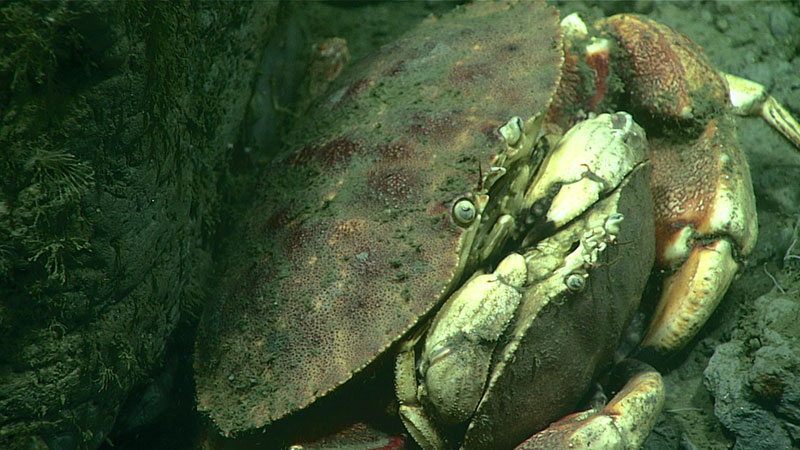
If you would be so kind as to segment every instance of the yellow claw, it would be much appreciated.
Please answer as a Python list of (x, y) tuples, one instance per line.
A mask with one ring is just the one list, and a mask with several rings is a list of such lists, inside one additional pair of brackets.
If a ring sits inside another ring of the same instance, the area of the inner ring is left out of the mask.
[(515, 450), (563, 449), (568, 448), (574, 450), (587, 449), (623, 449), (627, 450), (640, 448), (660, 415), (665, 399), (665, 389), (662, 377), (656, 370), (646, 364), (632, 360), (626, 360), (619, 363), (614, 372), (627, 380), (625, 385), (603, 409), (599, 410), (594, 409), (574, 414), (554, 423), (546, 429), (538, 433), (518, 446)]
[(726, 240), (720, 240), (709, 246), (699, 246), (693, 249), (688, 259), (676, 272), (665, 279), (663, 292), (647, 334), (639, 346), (644, 349), (651, 349), (661, 353), (678, 350), (691, 340), (715, 310), (740, 267), (733, 257), (731, 243)]

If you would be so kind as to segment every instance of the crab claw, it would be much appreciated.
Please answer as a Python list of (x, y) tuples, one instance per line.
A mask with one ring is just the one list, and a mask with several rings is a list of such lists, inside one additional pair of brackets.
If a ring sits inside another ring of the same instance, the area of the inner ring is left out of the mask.
[[(655, 205), (656, 229), (656, 261), (659, 266), (674, 273), (665, 278), (662, 293), (648, 332), (640, 345), (642, 353), (665, 353), (678, 350), (691, 340), (713, 312), (740, 268), (740, 261), (752, 251), (757, 237), (755, 202), (748, 166), (739, 148), (734, 126), (729, 115), (723, 115), (707, 124), (704, 132), (695, 141), (682, 144), (660, 140), (651, 141), (654, 170), (651, 182)], [(685, 161), (691, 161), (691, 169), (684, 167)]]
[(554, 150), (547, 155), (541, 169), (524, 198), (523, 205), (531, 211), (531, 217), (526, 220), (526, 226), (531, 226), (530, 233), (523, 242), (522, 247), (532, 244), (541, 239), (543, 232), (558, 229), (581, 214), (619, 185), (634, 168), (646, 160), (646, 140), (644, 131), (628, 113), (620, 112), (613, 114), (601, 114), (593, 119), (580, 122), (567, 132)]
[[(619, 54), (616, 60), (624, 80), (633, 110), (646, 113), (664, 126), (653, 125), (658, 131), (650, 134), (651, 160), (654, 168), (651, 183), (655, 206), (656, 230), (656, 262), (661, 269), (672, 274), (665, 278), (662, 293), (649, 329), (640, 347), (639, 356), (676, 351), (688, 343), (711, 315), (756, 242), (757, 230), (755, 203), (748, 165), (742, 152), (731, 115), (759, 115), (800, 148), (800, 126), (783, 107), (758, 84), (716, 71), (709, 62), (701, 48), (673, 29), (643, 17), (622, 14), (599, 21), (599, 29), (616, 42)], [(673, 131), (667, 124), (681, 123), (680, 131)]]
[[(657, 261), (662, 268), (675, 271), (664, 279), (662, 295), (654, 313), (650, 327), (640, 346), (639, 356), (647, 359), (650, 353), (666, 353), (680, 349), (694, 337), (716, 308), (741, 266), (741, 260), (753, 250), (757, 235), (755, 204), (748, 167), (740, 149), (734, 126), (728, 114), (723, 114), (708, 122), (703, 133), (693, 142), (682, 144), (651, 139), (654, 173), (651, 183), (656, 205)], [(725, 75), (730, 91), (730, 112), (742, 115), (760, 115), (800, 149), (800, 125), (761, 85), (732, 75)], [(684, 161), (691, 161), (691, 170), (680, 169)]]
[(618, 365), (612, 377), (627, 380), (624, 386), (602, 410), (593, 409), (568, 416), (556, 422), (516, 447), (519, 450), (548, 449), (591, 449), (595, 448), (612, 449), (634, 449), (640, 447), (653, 427), (663, 407), (665, 396), (664, 384), (660, 374), (656, 370), (644, 363), (633, 360), (625, 360)]
[[(693, 143), (680, 145), (652, 140), (654, 173), (651, 185), (656, 203), (657, 261), (662, 268), (678, 268), (664, 280), (662, 296), (657, 306), (649, 329), (640, 346), (642, 358), (649, 352), (664, 353), (679, 349), (688, 343), (712, 314), (740, 268), (740, 259), (748, 255), (754, 246), (757, 234), (755, 206), (748, 166), (739, 149), (734, 127), (728, 115), (722, 115), (707, 124), (704, 133)], [(800, 149), (800, 125), (760, 84), (725, 73), (731, 104), (729, 110), (738, 115), (759, 115)], [(679, 168), (679, 161), (692, 161), (691, 174)]]
[[(749, 80), (717, 71), (712, 67), (701, 48), (686, 37), (667, 26), (639, 16), (620, 14), (600, 21), (598, 25), (608, 31), (615, 39), (622, 53), (622, 70), (630, 74), (626, 82), (634, 106), (646, 111), (654, 117), (688, 120), (713, 117), (722, 106), (729, 106), (728, 111), (741, 116), (760, 116), (800, 149), (800, 126), (787, 110), (768, 94), (764, 86)], [(587, 62), (600, 74), (609, 72), (591, 60), (593, 53), (587, 47)]]
[(607, 31), (616, 41), (620, 54), (617, 60), (620, 66), (618, 70), (625, 75), (626, 92), (635, 111), (643, 111), (655, 118), (685, 121), (709, 117), (727, 103), (727, 91), (723, 77), (713, 68), (700, 47), (682, 34), (665, 25), (643, 17), (627, 14), (619, 14), (597, 22), (599, 26)]
[(662, 301), (658, 304), (648, 332), (639, 347), (647, 351), (654, 350), (659, 353), (664, 353), (682, 348), (687, 343), (694, 337), (716, 308), (740, 267), (734, 257), (731, 243), (726, 240), (719, 240), (710, 245), (697, 247), (693, 249), (688, 259), (677, 271), (666, 278), (663, 283)]

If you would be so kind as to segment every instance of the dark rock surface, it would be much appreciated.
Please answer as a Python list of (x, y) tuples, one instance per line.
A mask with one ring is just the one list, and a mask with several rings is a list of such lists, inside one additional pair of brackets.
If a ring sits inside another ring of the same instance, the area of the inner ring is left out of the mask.
[(185, 332), (205, 294), (208, 275), (212, 272), (211, 241), (221, 210), (217, 188), (239, 130), (256, 68), (277, 4), (219, 3), (55, 2), (4, 2), (0, 7), (0, 261), (0, 448), (96, 448), (107, 441), (123, 401), (154, 373), (162, 369), (176, 328)]

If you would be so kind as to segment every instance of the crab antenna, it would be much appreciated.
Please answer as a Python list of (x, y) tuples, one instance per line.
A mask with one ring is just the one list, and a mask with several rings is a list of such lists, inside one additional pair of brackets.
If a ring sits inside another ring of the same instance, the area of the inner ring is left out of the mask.
[(482, 165), (479, 157), (478, 159), (479, 176), (478, 185), (478, 192), (481, 192), (483, 189), (483, 182)]

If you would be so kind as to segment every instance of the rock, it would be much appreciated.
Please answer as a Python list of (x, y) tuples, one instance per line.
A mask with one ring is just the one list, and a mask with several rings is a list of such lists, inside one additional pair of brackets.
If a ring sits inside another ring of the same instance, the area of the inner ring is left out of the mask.
[(0, 448), (94, 449), (107, 440), (121, 406), (132, 389), (160, 365), (169, 338), (191, 305), (201, 305), (211, 266), (211, 238), (225, 207), (217, 188), (231, 155), (227, 144), (237, 140), (261, 50), (277, 14), (277, 3), (144, 3), (52, 1), (0, 4), (0, 109), (2, 113), (0, 187)]
[(704, 373), (706, 386), (715, 398), (715, 414), (722, 424), (737, 437), (734, 448), (749, 449), (764, 449), (791, 448), (794, 440), (796, 445), (796, 431), (800, 421), (800, 331), (796, 321), (800, 314), (800, 301), (788, 295), (774, 291), (758, 298), (754, 306), (752, 326), (735, 330), (733, 339), (717, 347)]

